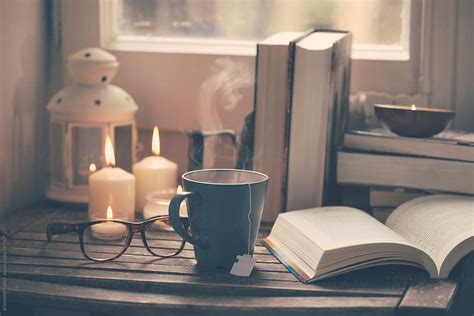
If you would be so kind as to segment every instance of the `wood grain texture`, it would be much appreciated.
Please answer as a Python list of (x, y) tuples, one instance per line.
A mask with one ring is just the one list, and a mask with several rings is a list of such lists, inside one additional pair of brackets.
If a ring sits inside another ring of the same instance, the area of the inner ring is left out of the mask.
[[(181, 254), (173, 258), (162, 259), (150, 255), (136, 236), (125, 254), (113, 262), (99, 263), (86, 260), (80, 251), (77, 234), (71, 233), (55, 236), (51, 242), (46, 241), (46, 224), (52, 222), (66, 222), (71, 223), (85, 221), (88, 213), (80, 209), (64, 209), (57, 205), (46, 205), (32, 209), (30, 219), (26, 225), (22, 223), (8, 235), (7, 244), (8, 296), (12, 303), (25, 303), (46, 307), (75, 309), (83, 311), (128, 313), (150, 315), (158, 312), (166, 314), (224, 314), (229, 315), (242, 313), (270, 315), (304, 314), (321, 315), (384, 315), (395, 314), (399, 304), (403, 311), (418, 310), (444, 311), (449, 307), (448, 301), (455, 295), (452, 287), (457, 283), (449, 281), (435, 292), (426, 273), (415, 268), (395, 266), (366, 269), (308, 284), (301, 283), (258, 241), (255, 250), (256, 266), (250, 277), (243, 278), (230, 275), (226, 269), (202, 269), (196, 263), (192, 246), (187, 245)], [(176, 235), (171, 232), (164, 231), (153, 237), (164, 241), (159, 247), (168, 247), (178, 243)], [(99, 243), (90, 246), (90, 251), (101, 253), (116, 253), (120, 246)], [(443, 300), (433, 303), (429, 301), (430, 293), (443, 295)], [(261, 230), (260, 237), (265, 236), (269, 230), (268, 225)], [(433, 291), (423, 297), (424, 288)]]
[(399, 308), (402, 313), (415, 313), (413, 314), (424, 312), (434, 314), (447, 311), (450, 307), (457, 288), (457, 282), (446, 280), (417, 280), (414, 284), (410, 285), (408, 289), (400, 303)]

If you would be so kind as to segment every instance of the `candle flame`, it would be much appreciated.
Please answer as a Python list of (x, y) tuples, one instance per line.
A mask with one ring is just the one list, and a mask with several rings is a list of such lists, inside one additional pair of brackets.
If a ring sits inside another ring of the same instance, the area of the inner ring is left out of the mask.
[(152, 145), (152, 151), (155, 155), (159, 156), (160, 154), (160, 140), (159, 131), (157, 126), (155, 126), (153, 130)]
[(111, 206), (108, 206), (107, 213), (107, 220), (112, 220), (113, 218), (113, 214)]
[(414, 111), (416, 110), (416, 107), (413, 103), (411, 106), (411, 110)]
[(105, 144), (105, 156), (107, 165), (114, 167), (115, 165), (115, 158), (114, 149), (110, 138), (107, 134)]
[(175, 193), (179, 194), (183, 192), (182, 186), (180, 185), (178, 185), (177, 190), (177, 192)]
[(97, 169), (96, 165), (93, 163), (91, 163), (89, 167), (89, 170), (91, 173), (96, 171)]

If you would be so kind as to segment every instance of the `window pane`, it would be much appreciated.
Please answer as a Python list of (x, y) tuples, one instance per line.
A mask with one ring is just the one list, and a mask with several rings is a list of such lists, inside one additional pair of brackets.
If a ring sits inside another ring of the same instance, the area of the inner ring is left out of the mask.
[(98, 127), (72, 127), (72, 156), (73, 178), (73, 185), (78, 186), (87, 185), (89, 176), (91, 172), (90, 168), (91, 164), (95, 164), (97, 170), (102, 167), (101, 161), (102, 145), (102, 128)]
[(315, 26), (351, 30), (354, 34), (354, 40), (355, 44), (405, 45), (408, 39), (409, 11), (410, 0), (248, 0), (120, 0), (117, 9), (116, 29), (118, 35), (137, 36), (226, 39), (231, 40), (260, 40), (274, 33), (282, 31), (303, 31)]
[(122, 126), (115, 126), (115, 142), (116, 160), (116, 165), (121, 168), (130, 172), (132, 168), (132, 125), (126, 125)]
[(64, 153), (64, 149), (63, 145), (64, 139), (64, 128), (62, 123), (53, 122), (51, 125), (51, 182), (59, 186), (63, 186), (65, 178)]

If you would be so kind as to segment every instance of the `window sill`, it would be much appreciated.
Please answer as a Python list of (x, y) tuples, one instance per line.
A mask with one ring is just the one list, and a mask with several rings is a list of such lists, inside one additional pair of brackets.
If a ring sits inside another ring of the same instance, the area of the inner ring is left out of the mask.
[(121, 36), (114, 40), (104, 43), (103, 46), (107, 49), (122, 51), (138, 52), (161, 53), (194, 54), (216, 55), (239, 56), (256, 56), (256, 45), (254, 41), (241, 41), (219, 40), (194, 39), (186, 38), (155, 38), (147, 37)]
[[(235, 56), (256, 56), (256, 41), (218, 40), (196, 39), (190, 38), (152, 37), (120, 36), (113, 40), (104, 43), (102, 47), (112, 50), (134, 52), (163, 53), (190, 54), (218, 55)], [(354, 45), (352, 55), (352, 60), (372, 60), (395, 61), (409, 61), (409, 52), (400, 46), (364, 45)]]

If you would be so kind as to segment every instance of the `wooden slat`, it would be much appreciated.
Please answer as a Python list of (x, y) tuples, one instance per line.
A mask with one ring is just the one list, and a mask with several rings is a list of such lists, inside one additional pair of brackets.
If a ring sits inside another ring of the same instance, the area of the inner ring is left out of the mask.
[[(133, 271), (174, 274), (193, 275), (211, 275), (219, 277), (225, 280), (232, 277), (227, 271), (221, 270), (215, 270), (201, 269), (196, 266), (181, 266), (165, 265), (149, 264), (149, 262), (138, 263), (116, 262), (108, 262), (98, 263), (87, 260), (77, 260), (53, 258), (34, 257), (30, 257), (9, 255), (8, 264), (19, 264), (33, 266), (65, 267), (79, 269), (94, 269), (106, 271), (108, 270), (119, 271)], [(252, 274), (252, 278), (256, 279), (299, 282), (291, 273), (271, 272), (255, 270)]]
[(8, 269), (9, 276), (61, 283), (106, 287), (110, 286), (123, 288), (164, 290), (168, 291), (189, 289), (201, 291), (211, 290), (217, 293), (221, 291), (242, 291), (259, 295), (273, 295), (285, 293), (284, 295), (317, 295), (321, 293), (330, 295), (401, 296), (404, 290), (406, 281), (397, 279), (381, 278), (360, 274), (349, 278), (341, 276), (311, 284), (305, 284), (298, 282), (277, 281), (235, 277), (225, 278), (215, 275), (196, 275), (145, 273), (138, 270), (133, 272), (115, 271), (111, 270), (107, 271), (96, 269), (78, 269), (62, 267), (54, 267), (30, 265), (9, 264)]
[[(29, 225), (25, 225), (21, 230), (21, 231), (28, 232), (33, 232), (44, 233), (46, 230), (47, 223), (32, 223)], [(259, 238), (262, 238), (268, 235), (270, 231), (271, 227), (271, 226), (267, 225), (263, 225), (260, 227), (259, 234)], [(79, 222), (76, 220), (72, 220), (68, 219), (64, 221), (61, 222), (71, 223), (75, 223)], [(80, 220), (87, 221), (87, 219), (85, 218), (80, 218)]]
[(415, 279), (408, 289), (400, 303), (399, 308), (402, 313), (413, 314), (420, 313), (421, 310), (428, 310), (432, 313), (448, 310), (451, 304), (457, 289), (457, 283), (449, 280), (421, 279)]
[[(98, 263), (84, 260), (58, 259), (55, 258), (25, 257), (14, 256), (10, 255), (8, 259), (8, 264), (19, 264), (31, 266), (64, 267), (78, 269), (94, 269), (106, 272), (110, 270), (117, 271), (125, 271), (134, 270), (146, 273), (177, 274), (192, 275), (212, 275), (223, 279), (224, 280), (231, 277), (226, 271), (220, 270), (211, 270), (201, 269), (196, 266), (183, 266), (161, 265), (152, 265), (146, 262), (142, 263), (107, 262)], [(290, 273), (270, 272), (255, 270), (252, 274), (252, 278), (258, 280), (266, 280), (285, 281), (298, 282), (295, 276)]]
[(239, 315), (243, 313), (254, 315), (296, 315), (300, 314), (323, 315), (344, 315), (349, 313), (353, 315), (386, 315), (394, 313), (398, 299), (391, 297), (313, 297), (309, 299), (305, 297), (290, 297), (282, 296), (265, 298), (249, 295), (244, 296), (224, 295), (218, 292), (211, 296), (202, 295), (198, 292), (188, 292), (183, 295), (163, 294), (157, 294), (145, 292), (139, 294), (113, 289), (102, 289), (79, 286), (37, 282), (27, 280), (9, 279), (9, 299), (13, 302), (25, 302), (45, 306), (50, 306), (111, 313), (117, 315), (143, 315), (172, 314), (180, 315), (189, 314)]
[[(78, 242), (65, 242), (55, 241), (49, 243), (45, 241), (18, 240), (9, 238), (7, 242), (9, 247), (28, 248), (33, 248), (37, 245), (38, 249), (51, 250), (68, 250), (80, 252), (80, 247)], [(100, 253), (115, 253), (123, 248), (119, 246), (91, 245), (87, 249)], [(127, 249), (126, 254), (131, 255), (151, 256), (144, 246), (139, 243), (134, 246), (133, 245)], [(280, 264), (276, 258), (268, 254), (257, 254), (253, 256), (257, 261), (257, 262), (269, 264)], [(189, 247), (185, 247), (188, 248), (184, 250), (176, 257), (181, 258), (186, 258), (193, 259), (194, 257), (194, 251)]]
[[(83, 256), (83, 254), (77, 251), (63, 250), (60, 251), (47, 249), (27, 248), (19, 248), (10, 246), (8, 249), (9, 255), (29, 257), (47, 258), (66, 259), (71, 259), (78, 260), (77, 264), (90, 263), (90, 261)], [(114, 263), (135, 263), (151, 265), (178, 266), (191, 267), (195, 268), (197, 262), (192, 258), (175, 257), (167, 258), (161, 258), (149, 255), (131, 255), (126, 253), (112, 262)], [(278, 272), (287, 274), (288, 270), (283, 265), (271, 263), (257, 262), (256, 267), (256, 271)], [(96, 263), (99, 267), (102, 263)]]
[[(13, 235), (9, 236), (10, 239), (14, 239), (35, 240), (46, 241), (46, 228), (42, 231), (36, 232), (22, 230), (18, 232)], [(153, 240), (181, 242), (181, 238), (177, 234), (173, 232), (161, 231), (163, 232), (154, 232), (152, 236), (152, 234), (147, 235), (147, 240)], [(55, 235), (53, 237), (53, 241), (57, 241), (70, 242), (77, 243), (79, 239), (77, 233), (65, 233), (67, 234)], [(259, 253), (271, 255), (270, 253), (261, 242), (260, 239), (258, 239), (255, 246), (255, 253)], [(132, 242), (132, 245), (142, 244), (140, 234), (135, 234), (136, 236)], [(187, 246), (191, 249), (191, 246), (188, 242)]]
[[(21, 231), (7, 238), (10, 240), (21, 240), (42, 241), (46, 242), (47, 240), (46, 233), (41, 233), (27, 232)], [(53, 240), (49, 243), (62, 242), (66, 242), (75, 244), (79, 245), (79, 241), (77, 233), (66, 233), (68, 234), (57, 235), (53, 236)], [(160, 244), (165, 245), (174, 246), (179, 245), (180, 241), (176, 238), (172, 239), (169, 238), (165, 235), (163, 239), (160, 239)], [(266, 255), (273, 257), (269, 251), (263, 246), (257, 245), (255, 248), (255, 254), (259, 254)], [(140, 236), (135, 236), (132, 241), (131, 246), (138, 246), (142, 248), (143, 244)], [(110, 243), (97, 241), (95, 244), (100, 245), (110, 245)], [(186, 245), (186, 249), (192, 249), (192, 245), (188, 243)], [(156, 240), (156, 237), (149, 240)]]

